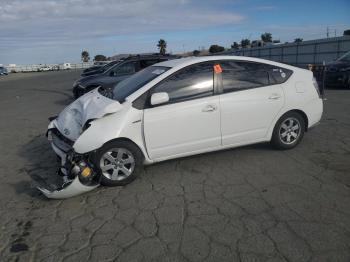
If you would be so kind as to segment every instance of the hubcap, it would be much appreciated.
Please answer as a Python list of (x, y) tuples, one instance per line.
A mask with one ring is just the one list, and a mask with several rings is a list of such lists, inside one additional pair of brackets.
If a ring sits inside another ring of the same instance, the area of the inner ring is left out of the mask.
[(101, 157), (100, 164), (100, 168), (104, 176), (109, 179), (118, 181), (123, 180), (130, 176), (134, 170), (135, 166), (135, 160), (131, 152), (124, 148), (113, 148), (108, 151)]
[(281, 124), (279, 132), (280, 140), (285, 144), (292, 144), (296, 142), (300, 134), (301, 128), (301, 126), (299, 120), (295, 118), (291, 117), (292, 118), (288, 118)]

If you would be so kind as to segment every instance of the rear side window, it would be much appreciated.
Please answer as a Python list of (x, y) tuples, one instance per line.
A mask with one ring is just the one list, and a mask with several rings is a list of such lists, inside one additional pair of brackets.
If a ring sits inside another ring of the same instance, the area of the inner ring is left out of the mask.
[(265, 68), (264, 64), (247, 62), (235, 61), (221, 61), (220, 64), (222, 69), (223, 91), (224, 93), (237, 91), (255, 88), (261, 87), (269, 85), (269, 77), (268, 73)]
[(213, 95), (213, 62), (206, 62), (203, 63), (192, 65), (181, 70), (175, 73), (164, 81), (162, 82), (153, 89), (152, 93), (164, 92), (168, 93), (170, 101), (168, 102), (172, 103), (184, 101), (203, 97)]
[(293, 72), (291, 70), (283, 68), (267, 65), (266, 67), (269, 74), (269, 78), (270, 82), (271, 85), (276, 84), (281, 84), (288, 80), (290, 76), (291, 76)]

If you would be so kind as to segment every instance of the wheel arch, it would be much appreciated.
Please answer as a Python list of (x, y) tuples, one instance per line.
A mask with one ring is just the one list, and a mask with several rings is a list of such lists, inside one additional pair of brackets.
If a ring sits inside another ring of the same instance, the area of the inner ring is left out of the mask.
[(305, 122), (305, 131), (308, 131), (308, 128), (309, 120), (306, 113), (303, 110), (299, 109), (291, 109), (276, 117), (268, 132), (268, 134), (266, 140), (266, 141), (270, 141), (272, 137), (273, 132), (276, 126), (276, 125), (281, 118), (285, 115), (292, 112), (299, 113), (297, 114), (301, 115)]
[(305, 112), (299, 109), (292, 109), (294, 110), (290, 110), (285, 113), (281, 116), (280, 117), (277, 121), (283, 116), (288, 113), (294, 112), (300, 114), (303, 118), (305, 122), (305, 132), (309, 131), (308, 130), (309, 119), (308, 118)]
[(132, 144), (136, 147), (137, 147), (140, 152), (141, 152), (143, 159), (143, 161), (148, 159), (147, 153), (145, 152), (144, 151), (142, 147), (135, 142), (129, 138), (125, 137), (118, 137), (116, 138), (115, 138), (105, 142), (101, 147), (102, 147), (109, 143), (122, 141), (127, 142)]

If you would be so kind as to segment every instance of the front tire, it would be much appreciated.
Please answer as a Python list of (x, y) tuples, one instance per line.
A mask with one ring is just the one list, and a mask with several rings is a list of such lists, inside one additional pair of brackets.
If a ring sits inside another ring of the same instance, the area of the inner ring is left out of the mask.
[(101, 184), (107, 186), (120, 186), (128, 184), (134, 180), (139, 174), (142, 168), (143, 156), (141, 152), (138, 147), (131, 142), (125, 141), (114, 141), (104, 145), (104, 146), (97, 151), (94, 162), (101, 177)]
[(299, 144), (303, 137), (305, 132), (305, 121), (303, 117), (299, 113), (295, 112), (288, 112), (281, 117), (276, 124), (273, 133), (272, 137), (271, 142), (274, 147), (278, 149), (283, 150), (291, 149), (295, 147)]

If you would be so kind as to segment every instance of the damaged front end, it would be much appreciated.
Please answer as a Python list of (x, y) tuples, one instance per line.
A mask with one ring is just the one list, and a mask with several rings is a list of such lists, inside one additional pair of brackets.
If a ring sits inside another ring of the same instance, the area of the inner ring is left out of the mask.
[(50, 128), (47, 133), (48, 140), (50, 141), (53, 149), (60, 160), (61, 166), (56, 173), (62, 177), (62, 183), (54, 188), (47, 187), (47, 188), (40, 186), (38, 188), (46, 197), (54, 199), (62, 199), (72, 197), (92, 190), (99, 186), (99, 177), (97, 173), (94, 169), (94, 166), (91, 158), (92, 154), (83, 154), (83, 155), (75, 153), (73, 147), (74, 142), (69, 140), (60, 133), (58, 129), (54, 128)]
[(74, 150), (75, 143), (91, 125), (94, 120), (101, 118), (105, 116), (120, 111), (122, 107), (119, 102), (100, 94), (97, 88), (76, 100), (65, 108), (57, 117), (49, 118), (50, 122), (47, 133), (47, 137), (50, 142), (53, 149), (60, 160), (60, 167), (57, 173), (62, 177), (62, 184), (53, 188), (49, 185), (37, 187), (43, 194), (49, 198), (55, 198), (57, 199), (70, 197), (92, 190), (100, 185), (99, 181), (100, 179), (92, 160), (94, 152), (86, 152), (79, 154)]

